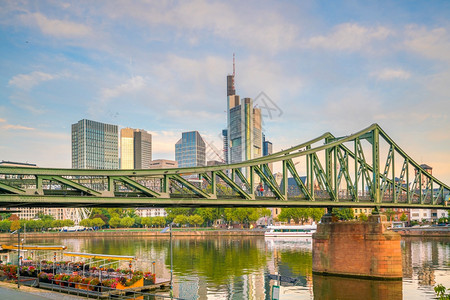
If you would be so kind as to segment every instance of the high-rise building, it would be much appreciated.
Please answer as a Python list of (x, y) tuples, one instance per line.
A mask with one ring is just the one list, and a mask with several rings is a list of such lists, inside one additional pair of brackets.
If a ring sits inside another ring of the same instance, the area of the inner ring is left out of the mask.
[[(266, 139), (264, 133), (263, 135), (263, 156), (265, 156), (269, 155), (273, 153), (273, 146), (271, 142), (267, 140)], [(269, 168), (273, 174), (273, 163), (269, 163)]]
[(264, 133), (263, 136), (263, 156), (265, 156), (269, 155), (273, 153), (273, 146), (271, 141), (266, 140)]
[(152, 160), (152, 135), (144, 130), (128, 128), (121, 129), (120, 142), (120, 165), (121, 169), (146, 169), (150, 168), (150, 164)]
[(84, 119), (72, 125), (72, 168), (77, 169), (119, 169), (118, 144), (118, 126)]
[(198, 131), (191, 131), (182, 133), (182, 138), (176, 143), (175, 148), (175, 159), (178, 163), (178, 167), (185, 167), (206, 166), (206, 145)]
[(224, 143), (228, 143), (227, 151), (224, 151), (227, 156), (224, 160), (228, 163), (236, 163), (263, 156), (262, 155), (262, 137), (261, 114), (261, 110), (253, 106), (253, 100), (250, 98), (245, 98), (241, 99), (236, 93), (234, 82), (235, 73), (234, 56), (233, 59), (233, 74), (227, 76), (227, 95), (228, 99), (227, 104), (227, 131), (226, 129), (227, 138), (224, 137)]
[(224, 163), (227, 164), (229, 163), (228, 158), (228, 152), (229, 148), (228, 139), (228, 131), (229, 130), (225, 129), (223, 131), (222, 129), (223, 143), (223, 151)]
[(158, 160), (153, 160), (150, 164), (150, 168), (153, 169), (160, 169), (173, 168), (177, 168), (178, 166), (178, 165), (177, 161), (162, 159), (156, 159)]

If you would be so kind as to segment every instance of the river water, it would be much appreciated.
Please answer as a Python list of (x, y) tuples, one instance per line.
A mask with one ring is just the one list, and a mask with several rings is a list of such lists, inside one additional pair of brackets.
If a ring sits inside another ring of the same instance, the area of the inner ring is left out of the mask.
[[(312, 274), (312, 249), (310, 241), (287, 240), (283, 241), (266, 239), (262, 237), (235, 236), (237, 237), (173, 237), (174, 296), (186, 299), (271, 299), (273, 286), (278, 283), (270, 279), (268, 275), (279, 273), (283, 278), (293, 282), (282, 281), (280, 289), (280, 299), (425, 299), (432, 299), (435, 295), (433, 287), (440, 283), (450, 289), (450, 238), (402, 238), (403, 268), (403, 281), (379, 281), (317, 276)], [(59, 244), (66, 245), (70, 251), (122, 255), (134, 255), (139, 259), (138, 264), (142, 268), (150, 271), (154, 260), (157, 277), (170, 279), (170, 261), (169, 240), (163, 237), (151, 238), (69, 238), (38, 240), (26, 240), (31, 244)]]

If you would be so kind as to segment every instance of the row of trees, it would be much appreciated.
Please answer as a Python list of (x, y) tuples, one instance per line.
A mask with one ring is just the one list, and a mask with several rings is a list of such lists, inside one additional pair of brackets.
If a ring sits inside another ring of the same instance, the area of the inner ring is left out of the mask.
[(102, 208), (95, 208), (92, 213), (90, 218), (81, 221), (80, 225), (88, 227), (100, 227), (107, 226), (113, 228), (148, 227), (162, 227), (169, 223), (173, 223), (180, 226), (184, 225), (195, 226), (212, 226), (214, 222), (220, 219), (228, 223), (237, 222), (241, 224), (248, 224), (256, 221), (262, 217), (269, 217), (271, 213), (270, 209), (260, 208), (169, 208), (166, 209), (167, 217), (158, 216), (154, 217), (139, 217), (134, 209)]
[(289, 224), (292, 219), (296, 224), (299, 223), (303, 224), (310, 219), (315, 220), (313, 221), (318, 222), (326, 211), (322, 208), (283, 208), (278, 216), (279, 221), (288, 222)]
[(12, 231), (16, 230), (20, 228), (26, 228), (27, 232), (36, 231), (48, 230), (52, 228), (58, 228), (66, 226), (73, 226), (74, 222), (71, 220), (54, 220), (52, 216), (46, 215), (41, 215), (41, 217), (37, 219), (29, 220), (19, 220), (18, 216), (13, 214), (7, 219), (0, 221), (0, 231), (5, 232)]

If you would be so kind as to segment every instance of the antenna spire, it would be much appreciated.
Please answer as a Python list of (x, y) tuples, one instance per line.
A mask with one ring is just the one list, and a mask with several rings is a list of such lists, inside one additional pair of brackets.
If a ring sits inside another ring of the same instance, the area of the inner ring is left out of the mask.
[(235, 53), (233, 53), (233, 78), (235, 75)]

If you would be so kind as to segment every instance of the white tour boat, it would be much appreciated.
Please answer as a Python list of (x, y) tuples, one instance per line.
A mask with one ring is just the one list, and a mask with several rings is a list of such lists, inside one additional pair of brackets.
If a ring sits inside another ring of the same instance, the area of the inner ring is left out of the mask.
[(268, 231), (265, 232), (265, 237), (307, 237), (311, 238), (313, 233), (316, 232), (317, 226), (314, 222), (312, 225), (292, 225), (294, 226), (286, 225), (280, 225), (268, 226)]

